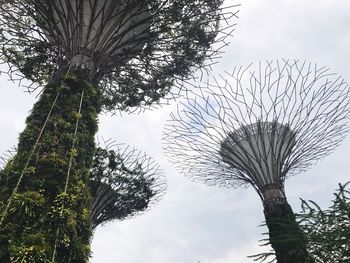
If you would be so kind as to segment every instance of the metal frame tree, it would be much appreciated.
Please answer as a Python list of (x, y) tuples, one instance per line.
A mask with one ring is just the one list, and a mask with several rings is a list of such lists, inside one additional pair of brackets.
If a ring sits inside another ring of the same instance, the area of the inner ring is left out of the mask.
[(0, 3), (0, 58), (8, 67), (8, 74), (12, 80), (30, 80), (29, 92), (43, 86), (40, 97), (27, 119), (25, 130), (20, 134), (17, 153), (1, 171), (0, 236), (0, 262), (86, 262), (90, 254), (90, 241), (92, 233), (89, 211), (91, 196), (88, 186), (95, 148), (94, 138), (98, 127), (98, 115), (101, 111), (128, 110), (150, 106), (166, 96), (172, 97), (171, 87), (182, 87), (182, 82), (191, 77), (192, 71), (207, 65), (205, 61), (220, 56), (220, 50), (232, 29), (230, 25), (219, 25), (237, 14), (221, 7), (223, 0), (201, 0), (197, 1), (183, 0), (120, 0), (116, 1), (108, 0), (13, 0)]
[(286, 177), (302, 172), (327, 155), (340, 144), (348, 130), (347, 122), (349, 117), (349, 85), (337, 75), (333, 74), (325, 67), (319, 67), (315, 64), (291, 60), (278, 60), (245, 67), (235, 67), (232, 72), (227, 72), (219, 78), (209, 79), (206, 84), (194, 90), (195, 96), (189, 95), (187, 99), (166, 124), (164, 132), (164, 149), (167, 156), (182, 173), (194, 179), (208, 184), (229, 187), (236, 187), (244, 185), (252, 186), (261, 198), (270, 237), (269, 241), (275, 251), (278, 262), (313, 262), (308, 253), (305, 239), (295, 219), (295, 215), (287, 201), (284, 186)]
[(166, 180), (158, 164), (143, 152), (129, 146), (117, 145), (112, 142), (108, 142), (105, 147), (98, 147), (95, 154), (93, 162), (90, 180), (90, 187), (93, 198), (90, 210), (90, 214), (93, 230), (98, 226), (114, 220), (123, 220), (137, 215), (149, 208), (159, 200), (164, 194), (166, 190)]

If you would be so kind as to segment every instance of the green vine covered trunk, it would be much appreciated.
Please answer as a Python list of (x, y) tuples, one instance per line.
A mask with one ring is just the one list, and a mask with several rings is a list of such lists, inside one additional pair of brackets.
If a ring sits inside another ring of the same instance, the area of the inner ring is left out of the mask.
[[(97, 131), (97, 117), (100, 110), (96, 88), (90, 80), (88, 72), (81, 70), (72, 70), (68, 74), (47, 85), (26, 121), (25, 130), (20, 134), (17, 153), (0, 173), (0, 210), (3, 220), (0, 230), (0, 263), (14, 262), (27, 263), (55, 262), (59, 263), (72, 262), (76, 263), (87, 262), (90, 255), (90, 241), (92, 234), (89, 210), (91, 198), (88, 186), (89, 174), (95, 149), (94, 135)], [(41, 130), (45, 126), (40, 140), (36, 143)], [(19, 188), (15, 188), (20, 179)]]
[(271, 201), (265, 201), (264, 207), (264, 211), (267, 227), (268, 225), (270, 239), (269, 240), (270, 243), (275, 252), (277, 263), (312, 263), (314, 262), (307, 251), (307, 242), (296, 220), (295, 214), (293, 213), (292, 209), (286, 200), (276, 202), (269, 200)]

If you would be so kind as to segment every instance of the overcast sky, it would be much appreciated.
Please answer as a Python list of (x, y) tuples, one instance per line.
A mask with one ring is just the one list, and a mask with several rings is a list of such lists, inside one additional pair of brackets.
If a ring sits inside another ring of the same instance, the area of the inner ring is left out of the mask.
[[(92, 263), (198, 263), (239, 263), (252, 262), (247, 256), (256, 253), (260, 250), (258, 243), (266, 229), (258, 226), (264, 221), (262, 207), (258, 195), (251, 189), (222, 189), (194, 183), (174, 170), (163, 155), (161, 148), (161, 139), (162, 127), (169, 114), (175, 107), (175, 102), (171, 105), (158, 110), (134, 116), (101, 116), (99, 135), (129, 144), (145, 151), (159, 162), (168, 180), (168, 192), (161, 202), (142, 216), (121, 222), (110, 223), (97, 229), (92, 244), (93, 254)], [(214, 69), (218, 72), (231, 69), (236, 65), (246, 65), (256, 61), (283, 58), (300, 59), (318, 63), (319, 66), (326, 66), (350, 81), (349, 53), (350, 47), (350, 0), (242, 0), (236, 31), (225, 56)], [(350, 157), (350, 139), (348, 138), (336, 151), (307, 172), (288, 179), (286, 183), (286, 194), (295, 212), (300, 210), (300, 198), (315, 200), (326, 208), (338, 183), (349, 180), (348, 166)], [(5, 76), (1, 76), (0, 117), (0, 153), (4, 152), (17, 142), (18, 133), (24, 128), (24, 120), (35, 100), (35, 96), (24, 93), (22, 88), (7, 82)]]

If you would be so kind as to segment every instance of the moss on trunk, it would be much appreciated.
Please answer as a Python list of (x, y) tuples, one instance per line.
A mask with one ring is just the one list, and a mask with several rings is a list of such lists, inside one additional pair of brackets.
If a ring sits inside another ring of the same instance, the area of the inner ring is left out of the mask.
[[(56, 242), (57, 248), (54, 262), (87, 262), (90, 255), (90, 241), (92, 234), (89, 210), (91, 196), (88, 189), (89, 173), (95, 149), (94, 135), (97, 131), (97, 116), (100, 111), (97, 90), (91, 83), (88, 73), (81, 70), (72, 70), (69, 74), (46, 86), (38, 101), (34, 106), (26, 122), (25, 130), (20, 134), (17, 154), (8, 163), (0, 175), (0, 210), (2, 215), (23, 170), (24, 175), (18, 190), (13, 198), (0, 230), (0, 262), (51, 262)], [(42, 136), (24, 172), (25, 166), (52, 105), (58, 93), (58, 98)], [(70, 156), (73, 160), (67, 192), (65, 194), (65, 183), (67, 178)], [(83, 91), (84, 95), (82, 102), (81, 114), (79, 114), (79, 107)], [(74, 136), (77, 119), (79, 123), (76, 136)]]

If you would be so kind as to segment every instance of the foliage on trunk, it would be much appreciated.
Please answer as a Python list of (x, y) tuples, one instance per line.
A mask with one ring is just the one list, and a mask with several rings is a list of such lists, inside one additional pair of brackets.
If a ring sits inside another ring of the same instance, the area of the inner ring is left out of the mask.
[[(286, 220), (278, 219), (280, 220), (267, 220), (273, 215), (277, 215), (281, 212), (273, 212), (270, 216), (266, 216), (266, 222), (270, 231), (270, 239), (263, 239), (266, 243), (262, 246), (271, 244), (276, 251), (262, 253), (257, 255), (251, 256), (255, 261), (264, 262), (280, 262), (277, 252), (280, 246), (284, 246), (287, 240), (289, 242), (299, 241), (306, 245), (307, 251), (314, 261), (318, 263), (328, 263), (332, 262), (347, 263), (350, 261), (350, 189), (349, 190), (350, 182), (343, 184), (339, 184), (339, 187), (334, 194), (334, 198), (331, 205), (328, 209), (323, 209), (315, 202), (310, 200), (308, 201), (302, 200), (302, 211), (295, 215), (291, 213)], [(283, 262), (305, 262), (295, 257), (290, 257), (290, 261), (280, 261)], [(285, 214), (288, 215), (288, 207), (282, 206), (279, 211), (285, 210)], [(278, 231), (284, 231), (285, 235), (280, 235)], [(265, 209), (265, 214), (267, 213), (267, 209)]]
[[(95, 87), (90, 83), (88, 75), (84, 71), (73, 70), (68, 74), (55, 83), (47, 85), (26, 121), (25, 130), (20, 134), (17, 154), (8, 163), (1, 172), (0, 181), (0, 209), (2, 216), (7, 204), (11, 201), (0, 230), (0, 262), (51, 262), (52, 257), (55, 252), (55, 262), (87, 262), (90, 254), (90, 241), (92, 233), (89, 211), (89, 206), (91, 198), (88, 185), (89, 175), (95, 149), (94, 136), (97, 130), (97, 115), (100, 110)], [(37, 139), (53, 104), (52, 112), (48, 120), (40, 142), (36, 144)], [(71, 158), (72, 162), (67, 192), (65, 188)], [(14, 190), (23, 170), (23, 177), (16, 192)], [(81, 113), (79, 113), (82, 91), (84, 95), (82, 101)], [(34, 148), (34, 152), (26, 166), (27, 160)], [(74, 130), (78, 122), (76, 137)], [(58, 93), (57, 102), (53, 103)]]
[(306, 240), (296, 220), (296, 217), (287, 201), (282, 202), (266, 202), (264, 208), (264, 212), (267, 226), (269, 230), (269, 242), (275, 251), (275, 255), (278, 263), (310, 263), (314, 262), (308, 253)]

